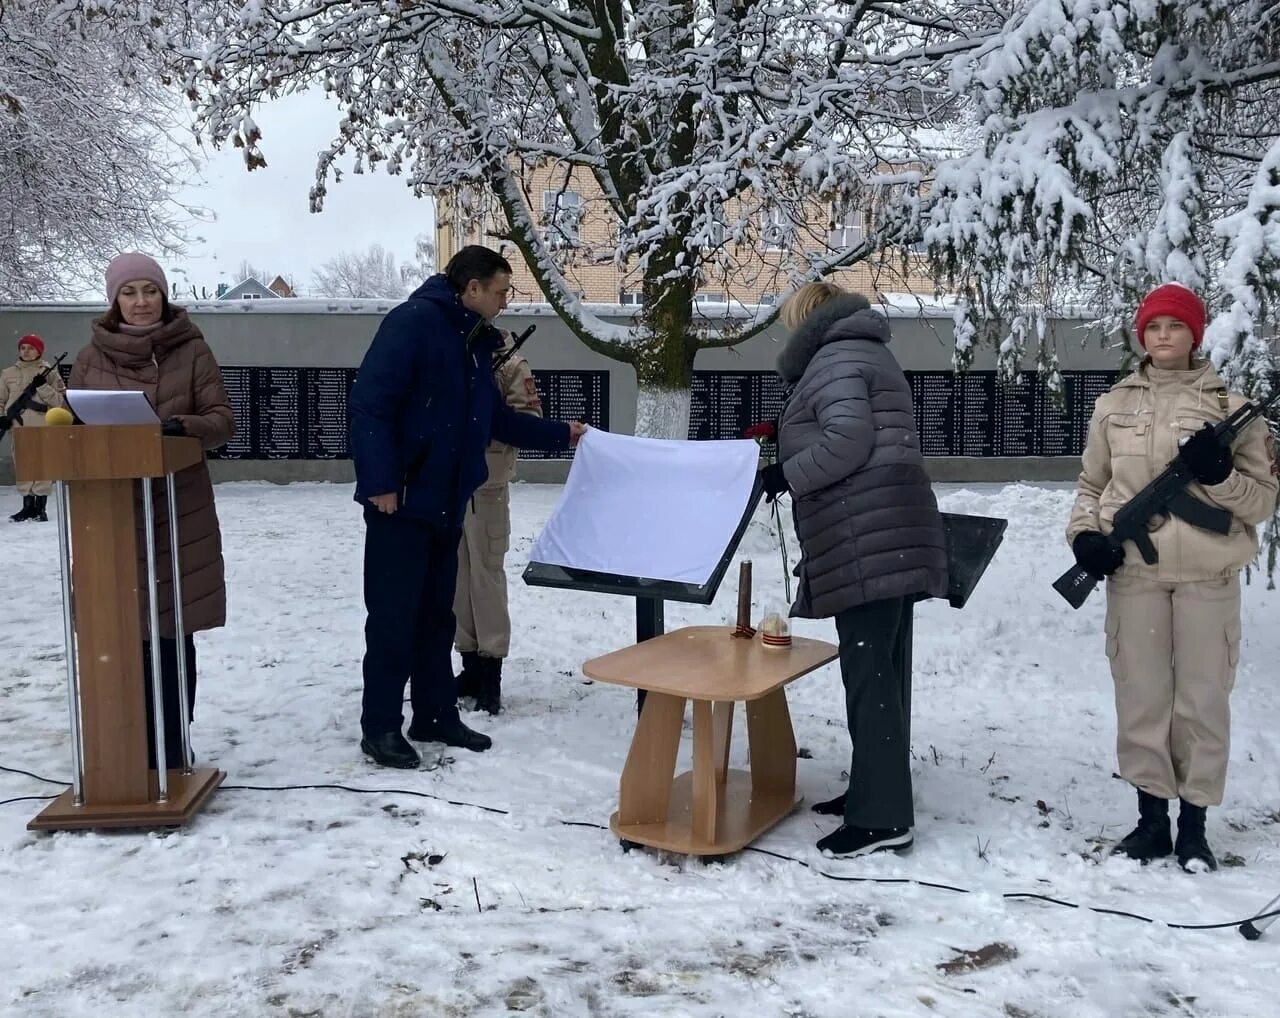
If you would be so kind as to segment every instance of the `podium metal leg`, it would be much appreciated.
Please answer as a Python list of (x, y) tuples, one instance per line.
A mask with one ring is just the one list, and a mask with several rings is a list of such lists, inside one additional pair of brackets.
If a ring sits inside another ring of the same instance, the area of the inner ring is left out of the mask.
[(67, 486), (64, 481), (56, 481), (55, 486), (55, 512), (57, 520), (60, 552), (59, 559), (64, 622), (64, 640), (68, 696), (68, 702), (72, 755), (72, 783), (73, 801), (76, 806), (83, 806), (83, 751), (79, 696), (79, 682), (71, 574), (71, 545)]
[(189, 729), (190, 709), (183, 604), (177, 503), (175, 478), (172, 473), (165, 476), (169, 521), (169, 542), (172, 571), (172, 607), (174, 612), (178, 684), (179, 720), (182, 754), (182, 774), (187, 775), (192, 773), (193, 761)]
[[(148, 593), (148, 600), (153, 711), (154, 750), (157, 780), (157, 802), (166, 802), (168, 798), (168, 782), (165, 740), (164, 708), (158, 596), (157, 590), (156, 539), (153, 497), (150, 478), (143, 478), (140, 482), (142, 490)], [(178, 647), (179, 656), (185, 655), (185, 647)]]

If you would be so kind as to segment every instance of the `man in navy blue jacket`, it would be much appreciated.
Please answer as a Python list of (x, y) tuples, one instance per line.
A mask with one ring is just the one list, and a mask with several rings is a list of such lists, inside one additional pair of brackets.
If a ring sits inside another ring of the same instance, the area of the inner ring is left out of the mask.
[(465, 247), (384, 319), (360, 367), (350, 401), (351, 447), (357, 478), (355, 500), (363, 506), (366, 525), (364, 592), (367, 611), (361, 749), (381, 766), (413, 768), (421, 763), (417, 752), (401, 733), (404, 687), (408, 680), (413, 714), (408, 737), (482, 751), (491, 747), (490, 738), (469, 728), (459, 718), (451, 653), (455, 630), (453, 609), (458, 549), (466, 505), (487, 474), (485, 451), (491, 437), (519, 448), (558, 449), (572, 446), (585, 430), (585, 424), (546, 420), (512, 411), (498, 392), (492, 373), (493, 352), (502, 341), (491, 321), (507, 306), (512, 266), (495, 251), (476, 245)]

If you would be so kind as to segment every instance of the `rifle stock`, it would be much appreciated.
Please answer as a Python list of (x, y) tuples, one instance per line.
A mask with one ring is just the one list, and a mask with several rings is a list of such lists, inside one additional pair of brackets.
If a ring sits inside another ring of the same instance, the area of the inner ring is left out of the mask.
[(1079, 609), (1096, 587), (1099, 580), (1077, 565), (1069, 569), (1053, 583), (1053, 588), (1075, 609)]

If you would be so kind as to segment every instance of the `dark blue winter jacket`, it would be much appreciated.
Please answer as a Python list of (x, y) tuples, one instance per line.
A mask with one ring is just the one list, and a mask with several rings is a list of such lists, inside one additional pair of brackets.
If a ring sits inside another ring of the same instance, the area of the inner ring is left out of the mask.
[(350, 399), (350, 446), (357, 476), (356, 501), (364, 504), (369, 497), (396, 492), (400, 497), (400, 511), (409, 517), (460, 527), (468, 500), (487, 477), (485, 450), (491, 438), (516, 446), (552, 450), (569, 446), (569, 425), (511, 411), (499, 393), (491, 369), (493, 354), (502, 341), (497, 330), (463, 305), (458, 294), (443, 274), (436, 274), (384, 318), (361, 365)]

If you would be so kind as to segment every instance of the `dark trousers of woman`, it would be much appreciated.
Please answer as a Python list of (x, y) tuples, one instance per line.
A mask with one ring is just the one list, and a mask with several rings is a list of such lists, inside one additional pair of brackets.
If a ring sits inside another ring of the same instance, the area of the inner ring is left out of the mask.
[(841, 673), (845, 689), (848, 725), (853, 745), (849, 787), (846, 801), (845, 824), (868, 829), (913, 828), (914, 820), (910, 763), (910, 709), (911, 653), (913, 601), (905, 598), (893, 598), (861, 604), (836, 615)]
[[(177, 644), (176, 639), (161, 637), (160, 648), (166, 769), (174, 769), (183, 767), (180, 704), (179, 698)], [(143, 641), (143, 651), (149, 767), (156, 767), (152, 682), (151, 649), (149, 641)], [(193, 720), (196, 689), (196, 655), (193, 637), (186, 634), (185, 645), (189, 715), (188, 723)]]

